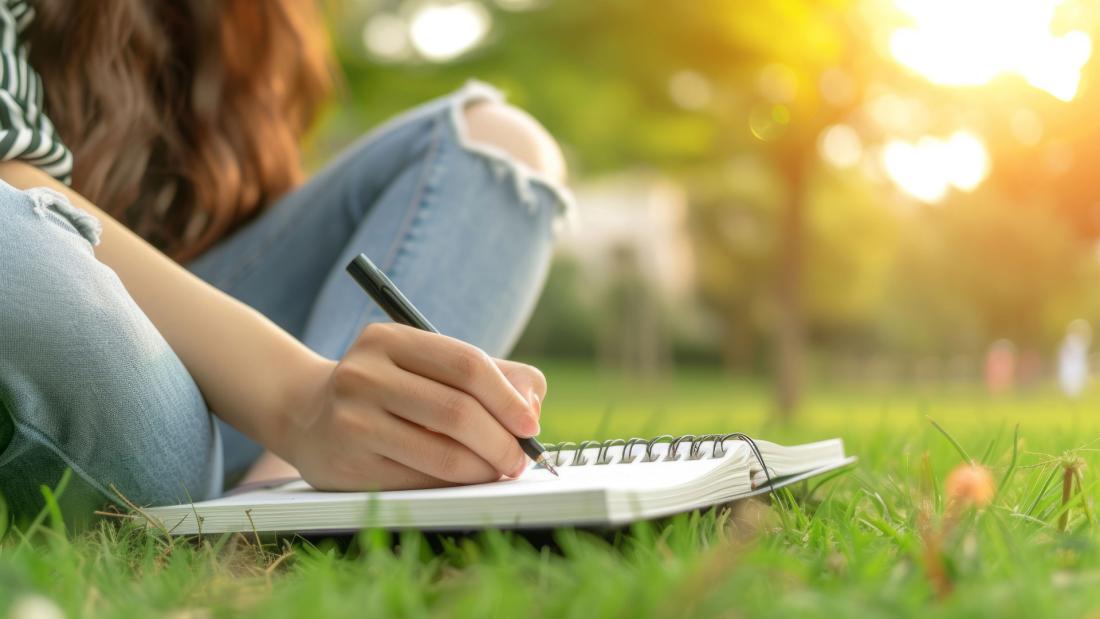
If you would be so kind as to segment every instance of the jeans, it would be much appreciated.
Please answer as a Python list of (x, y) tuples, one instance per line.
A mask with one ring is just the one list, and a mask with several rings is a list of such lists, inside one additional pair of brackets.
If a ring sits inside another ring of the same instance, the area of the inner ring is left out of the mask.
[[(320, 354), (338, 359), (368, 322), (388, 320), (343, 270), (352, 257), (363, 251), (380, 266), (440, 330), (501, 357), (513, 346), (542, 288), (551, 252), (554, 225), (569, 208), (569, 193), (498, 151), (466, 139), (462, 107), (473, 101), (500, 97), (487, 87), (473, 82), (460, 91), (407, 112), (361, 139), (313, 178), (187, 266), (193, 273), (261, 312)], [(61, 505), (70, 512), (89, 513), (90, 508), (118, 501), (116, 491), (141, 506), (213, 499), (261, 453), (263, 448), (219, 420), (175, 353), (127, 292), (113, 271), (93, 256), (99, 223), (50, 190), (19, 191), (0, 181), (0, 439), (0, 490), (15, 516), (27, 517), (44, 505), (40, 486), (55, 486), (67, 468), (73, 471)]]

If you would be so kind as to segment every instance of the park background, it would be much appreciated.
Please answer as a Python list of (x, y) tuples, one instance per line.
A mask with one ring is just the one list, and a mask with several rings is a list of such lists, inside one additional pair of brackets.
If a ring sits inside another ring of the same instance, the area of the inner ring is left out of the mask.
[[(311, 140), (310, 159), (317, 164), (387, 117), (477, 78), (492, 83), (541, 121), (563, 145), (579, 205), (577, 220), (564, 231), (545, 293), (515, 355), (553, 368), (582, 364), (642, 386), (673, 384), (682, 372), (721, 370), (733, 383), (754, 385), (752, 403), (782, 420), (811, 405), (815, 389), (841, 387), (888, 394), (901, 388), (1010, 397), (1056, 388), (1060, 353), (1071, 363), (1067, 400), (1087, 393), (1089, 324), (1100, 318), (1100, 185), (1094, 183), (1100, 96), (1092, 45), (1100, 8), (1086, 1), (810, 0), (668, 2), (659, 0), (347, 0), (326, 5), (343, 77), (342, 91)], [(749, 404), (729, 398), (730, 410)]]
[(139, 512), (124, 513), (85, 532), (68, 529), (52, 488), (43, 488), (48, 506), (33, 522), (14, 527), (0, 516), (0, 612), (16, 619), (71, 617), (671, 617), (1085, 617), (1100, 610), (1100, 538), (1096, 512), (1100, 391), (1092, 382), (1091, 325), (1100, 320), (1100, 190), (1094, 180), (1100, 96), (1094, 45), (1100, 26), (1100, 4), (1077, 0), (328, 0), (323, 2), (342, 76), (341, 91), (308, 141), (307, 156), (314, 169), (385, 118), (478, 79), (492, 83), (545, 124), (565, 149), (580, 209), (574, 226), (564, 231), (546, 291), (515, 353), (546, 371), (550, 386), (541, 421), (545, 442), (663, 434), (743, 431), (787, 444), (838, 436), (860, 461), (855, 468), (765, 498), (614, 531), (562, 529), (533, 538), (506, 531), (444, 537), (366, 530), (348, 539), (264, 539), (249, 535), (177, 539), (146, 530)]

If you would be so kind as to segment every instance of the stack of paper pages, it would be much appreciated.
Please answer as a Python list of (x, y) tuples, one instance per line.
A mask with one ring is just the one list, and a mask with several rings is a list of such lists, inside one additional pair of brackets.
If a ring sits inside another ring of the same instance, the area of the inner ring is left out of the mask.
[(642, 439), (560, 444), (553, 449), (560, 478), (533, 464), (520, 478), (476, 485), (423, 490), (372, 492), (320, 492), (300, 480), (198, 503), (145, 509), (174, 534), (237, 532), (339, 532), (371, 527), (394, 529), (463, 530), (487, 528), (538, 528), (618, 525), (716, 505), (772, 490), (852, 463), (839, 439), (794, 446), (783, 446), (738, 435)]

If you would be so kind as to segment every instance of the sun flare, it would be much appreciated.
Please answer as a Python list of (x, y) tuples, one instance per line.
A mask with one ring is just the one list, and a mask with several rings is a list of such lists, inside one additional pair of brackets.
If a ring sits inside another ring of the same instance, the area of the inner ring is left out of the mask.
[(986, 84), (1001, 75), (1019, 75), (1031, 85), (1063, 101), (1069, 101), (1076, 95), (1082, 69), (1091, 54), (1091, 39), (1085, 32), (1074, 30), (1057, 35), (1052, 32), (1052, 25), (1060, 0), (894, 0), (895, 5), (913, 19), (913, 26), (895, 30), (890, 39), (890, 51), (897, 61), (939, 84), (957, 86)]
[(942, 200), (951, 188), (966, 192), (975, 190), (987, 176), (990, 169), (989, 154), (980, 138), (970, 131), (960, 130), (946, 139), (924, 136), (914, 143), (898, 140), (889, 140), (882, 152), (882, 165), (888, 177), (907, 194), (925, 203), (936, 203)]

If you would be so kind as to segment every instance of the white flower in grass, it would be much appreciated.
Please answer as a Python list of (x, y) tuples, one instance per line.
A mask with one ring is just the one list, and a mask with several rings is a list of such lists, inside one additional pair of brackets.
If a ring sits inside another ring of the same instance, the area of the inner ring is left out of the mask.
[(64, 619), (65, 615), (59, 606), (49, 598), (36, 594), (30, 594), (19, 597), (12, 606), (8, 615), (9, 619)]

